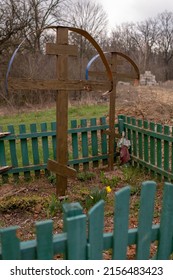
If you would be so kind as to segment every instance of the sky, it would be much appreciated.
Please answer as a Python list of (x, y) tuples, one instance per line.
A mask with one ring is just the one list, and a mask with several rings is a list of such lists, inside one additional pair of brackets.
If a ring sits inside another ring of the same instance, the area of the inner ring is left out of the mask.
[(101, 4), (107, 13), (109, 21), (109, 27), (112, 28), (116, 26), (125, 22), (139, 22), (148, 19), (149, 17), (152, 18), (165, 11), (165, 10), (173, 12), (173, 0), (94, 0), (94, 2), (97, 2)]

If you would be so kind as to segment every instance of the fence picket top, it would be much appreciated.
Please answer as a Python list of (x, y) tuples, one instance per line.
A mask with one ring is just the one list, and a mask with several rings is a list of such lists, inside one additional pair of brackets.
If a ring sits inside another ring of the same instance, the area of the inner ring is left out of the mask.
[(173, 238), (173, 184), (169, 183), (165, 183), (164, 185), (164, 189), (162, 206), (160, 224), (159, 239), (158, 250), (157, 259), (162, 260), (164, 260), (169, 259), (169, 255), (173, 253), (173, 242), (172, 244)]
[(12, 226), (14, 227), (3, 228), (5, 229), (0, 229), (0, 241), (2, 257), (3, 260), (19, 260), (21, 259), (20, 242), (18, 238), (17, 237), (17, 230), (20, 228), (16, 226)]
[(138, 222), (137, 246), (137, 252), (136, 257), (138, 260), (142, 260), (149, 259), (150, 252), (150, 248), (152, 232), (152, 224), (154, 209), (154, 204), (156, 189), (156, 183), (153, 181), (147, 181), (142, 183), (141, 193), (140, 200), (140, 206)]
[(124, 260), (126, 259), (128, 240), (128, 234), (129, 214), (130, 194), (130, 188), (131, 187), (127, 186), (120, 190), (115, 193), (115, 198), (114, 223), (113, 244), (113, 254), (112, 258), (115, 259)]
[(88, 243), (89, 241), (88, 250), (88, 259), (102, 260), (103, 246), (103, 241), (104, 221), (104, 204), (105, 204), (103, 200), (101, 200), (90, 209), (88, 213), (88, 220), (89, 224), (88, 231)]
[(83, 213), (83, 209), (81, 205), (79, 205), (81, 204), (77, 202), (75, 203), (64, 203), (63, 206), (63, 230), (66, 231), (66, 222), (68, 217), (72, 217), (80, 215)]

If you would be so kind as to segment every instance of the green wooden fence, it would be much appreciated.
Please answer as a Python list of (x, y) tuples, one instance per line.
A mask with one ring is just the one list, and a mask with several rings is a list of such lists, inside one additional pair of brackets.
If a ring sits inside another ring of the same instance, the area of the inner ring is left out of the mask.
[[(56, 123), (52, 122), (51, 124), (43, 123), (39, 125), (31, 124), (29, 128), (22, 124), (15, 128), (10, 124), (6, 129), (12, 134), (0, 138), (0, 166), (13, 166), (10, 170), (2, 174), (3, 181), (8, 180), (8, 175), (13, 174), (14, 179), (18, 179), (20, 174), (24, 174), (25, 178), (29, 178), (34, 171), (36, 177), (43, 172), (48, 173), (46, 168), (48, 158), (55, 159), (56, 155)], [(173, 180), (173, 131), (172, 127), (129, 117), (122, 115), (118, 117), (119, 121), (115, 126), (121, 133), (124, 129), (127, 138), (131, 141), (131, 146), (130, 151), (133, 164), (136, 164), (147, 169), (155, 176), (169, 180)], [(109, 127), (104, 116), (98, 120), (94, 118), (89, 120), (83, 119), (78, 122), (75, 120), (71, 121), (71, 126), (68, 131), (68, 141), (69, 145), (68, 150), (69, 159), (68, 164), (72, 166), (77, 170), (82, 169), (86, 170), (90, 167), (97, 167), (101, 164), (106, 165), (108, 157), (108, 135), (104, 132)], [(4, 131), (1, 126), (0, 131)]]
[[(17, 127), (10, 125), (6, 128), (0, 127), (0, 132), (7, 131), (11, 134), (0, 138), (0, 166), (13, 166), (10, 170), (2, 174), (4, 180), (8, 179), (8, 175), (13, 174), (14, 179), (18, 179), (19, 174), (23, 173), (25, 178), (28, 178), (34, 172), (36, 176), (39, 176), (42, 171), (46, 170), (48, 158), (56, 159), (56, 123), (52, 122), (51, 124), (43, 123), (39, 125), (31, 124), (29, 128), (22, 124)], [(68, 141), (69, 145), (68, 150), (69, 160), (68, 164), (72, 166), (76, 169), (82, 168), (85, 170), (89, 168), (89, 166), (97, 167), (101, 164), (107, 164), (108, 154), (108, 136), (103, 132), (109, 127), (106, 122), (106, 118), (102, 117), (98, 121), (95, 117), (89, 120), (83, 119), (78, 122), (75, 120), (71, 120), (71, 127), (68, 131)]]
[(173, 130), (171, 126), (165, 125), (157, 124), (153, 122), (148, 122), (148, 121), (125, 116), (119, 116), (123, 121), (122, 126), (126, 133), (126, 137), (131, 141), (131, 157), (133, 163), (146, 168), (148, 170), (155, 176), (171, 180), (173, 179)]
[[(129, 245), (135, 244), (136, 252), (136, 259), (141, 260), (146, 260), (151, 258), (156, 259), (170, 259), (173, 249), (173, 185), (165, 182), (160, 220), (160, 224), (153, 224), (154, 209), (154, 205), (156, 189), (156, 183), (153, 181), (142, 182), (141, 190), (140, 205), (138, 216), (138, 224), (137, 228), (129, 229), (130, 187), (125, 187), (115, 193), (114, 220), (114, 231), (105, 233), (104, 230), (104, 201), (99, 202), (88, 212), (88, 216), (82, 212), (82, 208), (79, 203), (68, 204), (64, 204), (64, 226), (63, 233), (53, 234), (53, 220), (48, 220), (36, 223), (36, 240), (23, 241), (21, 242), (16, 236), (17, 227), (13, 227), (0, 229), (0, 259), (8, 260), (29, 259), (53, 259), (55, 255), (62, 254), (65, 258), (70, 260), (95, 259), (99, 260), (103, 258), (103, 251), (108, 250), (112, 252), (111, 257), (113, 259), (123, 260), (127, 258), (127, 250)], [(150, 254), (150, 249), (153, 242), (157, 247), (153, 255)]]

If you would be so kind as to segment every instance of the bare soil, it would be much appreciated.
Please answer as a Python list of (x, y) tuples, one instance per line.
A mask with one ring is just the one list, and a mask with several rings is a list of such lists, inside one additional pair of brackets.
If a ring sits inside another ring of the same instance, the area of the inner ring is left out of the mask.
[(150, 87), (148, 86), (118, 86), (116, 106), (117, 108), (117, 114), (122, 114), (137, 117), (137, 118), (152, 121), (156, 123), (166, 124), (173, 125), (173, 82), (169, 81), (168, 82), (160, 85)]

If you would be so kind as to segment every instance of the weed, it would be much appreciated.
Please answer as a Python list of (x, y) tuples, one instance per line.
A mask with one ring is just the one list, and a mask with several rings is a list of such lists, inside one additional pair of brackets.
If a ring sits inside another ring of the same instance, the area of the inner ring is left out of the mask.
[(47, 207), (47, 215), (48, 217), (52, 217), (56, 215), (57, 213), (61, 208), (61, 203), (54, 194), (53, 194), (51, 198), (50, 202)]
[(142, 169), (131, 166), (123, 166), (122, 169), (125, 182), (126, 182), (131, 185), (137, 185), (137, 184), (139, 181), (141, 185), (141, 177), (145, 176), (144, 175), (144, 173)]
[(136, 188), (136, 186), (132, 186), (130, 190), (130, 195), (133, 196), (135, 195), (138, 196), (140, 195), (141, 187), (137, 186)]
[(52, 174), (52, 176), (51, 174), (48, 178), (48, 180), (51, 184), (55, 184), (56, 182), (56, 176)]
[(62, 211), (62, 207), (63, 203), (67, 202), (67, 200), (60, 201), (56, 196), (54, 193), (51, 197), (50, 201), (47, 206), (47, 215), (48, 217), (52, 217), (56, 215), (59, 211)]
[(96, 177), (95, 173), (91, 172), (80, 172), (82, 173), (78, 173), (77, 178), (78, 180), (83, 181), (91, 180)]
[(116, 176), (112, 176), (112, 178), (107, 178), (104, 172), (102, 170), (100, 173), (100, 182), (105, 186), (110, 186), (112, 188), (116, 186), (119, 182), (120, 179)]
[(87, 195), (85, 202), (85, 206), (87, 210), (97, 203), (98, 201), (102, 200), (106, 200), (107, 196), (107, 192), (106, 189), (99, 190), (101, 189), (98, 188), (94, 188), (91, 193)]

